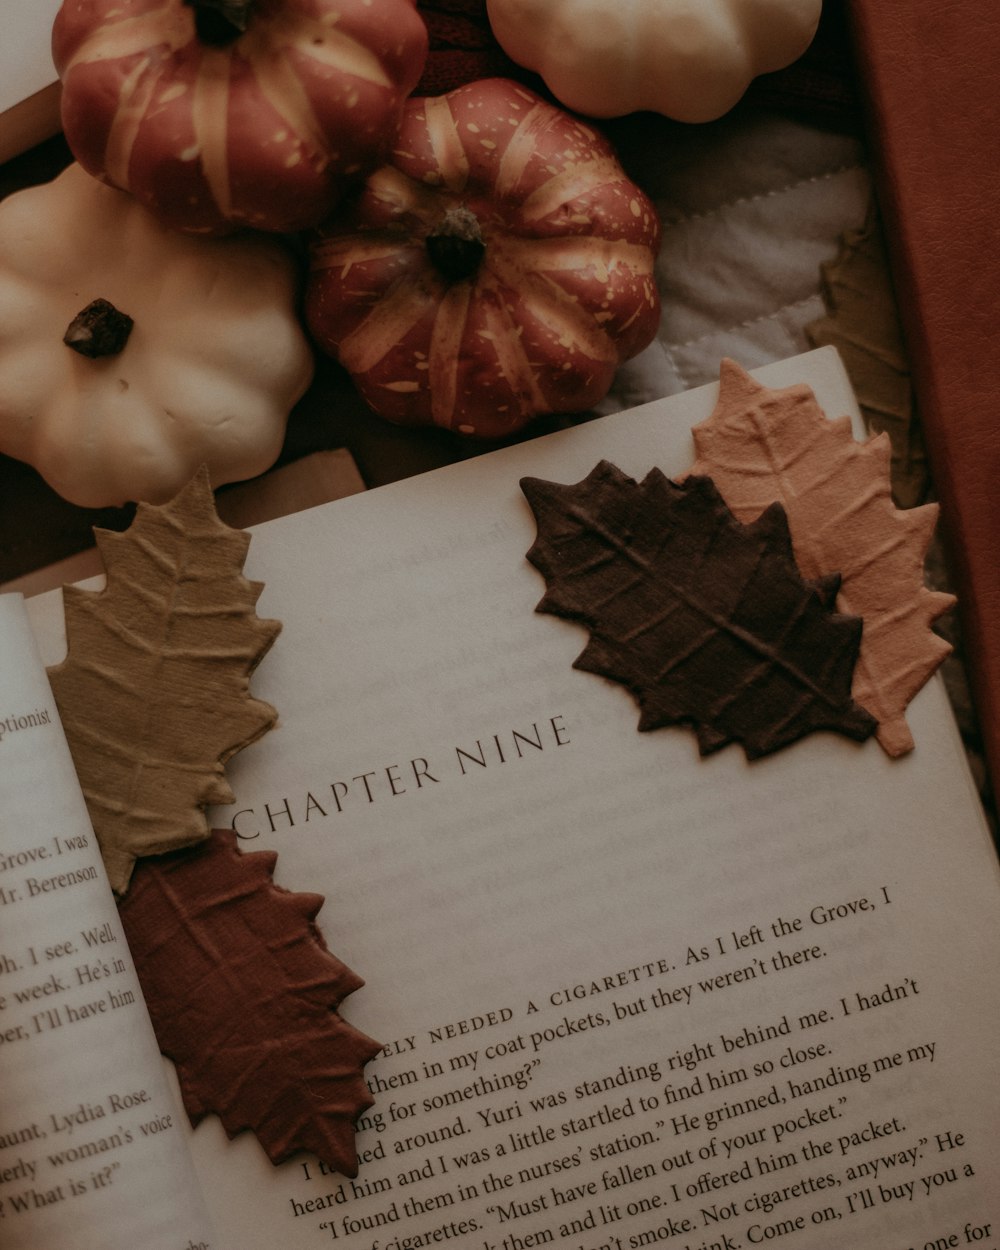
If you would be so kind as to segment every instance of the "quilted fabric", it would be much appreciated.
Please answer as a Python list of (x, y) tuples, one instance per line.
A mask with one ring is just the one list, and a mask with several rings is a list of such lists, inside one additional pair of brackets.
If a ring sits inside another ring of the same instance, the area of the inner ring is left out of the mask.
[(861, 140), (772, 114), (740, 110), (707, 127), (680, 126), (655, 118), (642, 133), (643, 152), (619, 148), (626, 167), (653, 199), (664, 227), (657, 276), (663, 304), (660, 332), (652, 345), (622, 368), (600, 411), (612, 411), (716, 380), (719, 358), (729, 355), (749, 369), (810, 349), (804, 327), (824, 313), (819, 266), (836, 256), (842, 232), (863, 226), (871, 189)]

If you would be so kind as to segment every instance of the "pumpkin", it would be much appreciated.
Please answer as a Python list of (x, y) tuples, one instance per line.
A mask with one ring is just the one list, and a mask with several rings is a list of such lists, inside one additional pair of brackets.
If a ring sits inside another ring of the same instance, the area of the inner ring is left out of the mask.
[(521, 429), (535, 414), (586, 410), (605, 395), (620, 363), (650, 343), (659, 324), (659, 300), (652, 272), (660, 235), (658, 218), (646, 195), (626, 177), (609, 144), (588, 126), (509, 79), (474, 82), (440, 97), (410, 100), (392, 160), (369, 177), (359, 198), (313, 236), (305, 316), (317, 343), (346, 366), (363, 398), (381, 415), (397, 423), (442, 426), (477, 436), (502, 437)]
[(331, 210), (349, 184), (380, 164), (391, 145), (403, 104), (419, 78), (427, 50), (427, 30), (409, 0), (143, 0), (65, 0), (53, 25), (52, 55), (62, 82), (62, 125), (73, 155), (90, 173), (132, 194), (169, 224), (184, 231), (221, 233), (234, 224), (274, 231), (291, 231), (315, 224)]
[(704, 122), (721, 116), (739, 101), (753, 77), (787, 66), (808, 48), (818, 24), (822, 0), (488, 0), (488, 14), (497, 41), (515, 62), (540, 74), (553, 95), (565, 105), (593, 117), (615, 117), (647, 109), (684, 122)]
[(297, 271), (281, 242), (263, 235), (236, 235), (222, 239), (195, 238), (168, 230), (130, 197), (95, 180), (74, 164), (51, 183), (18, 192), (0, 202), (0, 452), (32, 464), (63, 497), (85, 507), (113, 506), (130, 500), (164, 501), (176, 493), (205, 462), (214, 485), (253, 476), (271, 466), (281, 449), (288, 413), (311, 379), (314, 359), (296, 313)]

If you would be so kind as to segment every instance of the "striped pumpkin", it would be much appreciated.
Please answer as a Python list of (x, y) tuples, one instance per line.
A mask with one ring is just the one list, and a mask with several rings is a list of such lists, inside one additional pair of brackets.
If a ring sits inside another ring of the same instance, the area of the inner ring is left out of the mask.
[(411, 0), (195, 0), (64, 0), (53, 29), (53, 57), (63, 85), (62, 121), (68, 143), (80, 164), (97, 177), (131, 193), (168, 225), (190, 232), (220, 233), (239, 225), (285, 232), (317, 224), (335, 205), (348, 187), (380, 164), (393, 142), (404, 102), (418, 80), (426, 55), (428, 34)]
[(509, 79), (489, 79), (461, 87), (445, 96), (410, 100), (392, 160), (369, 177), (359, 198), (315, 234), (305, 315), (318, 344), (344, 365), (373, 410), (396, 423), (439, 426), (490, 438), (511, 435), (540, 413), (586, 411), (607, 393), (618, 365), (650, 343), (659, 324), (659, 302), (653, 272), (659, 237), (659, 222), (648, 198), (627, 178), (608, 143), (586, 125)]

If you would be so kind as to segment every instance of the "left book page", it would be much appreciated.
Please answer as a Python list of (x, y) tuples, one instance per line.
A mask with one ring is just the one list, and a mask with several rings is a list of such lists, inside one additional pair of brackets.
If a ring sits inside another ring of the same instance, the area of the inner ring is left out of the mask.
[(0, 595), (0, 1156), (0, 1246), (14, 1250), (215, 1250), (181, 1125), (182, 1121), (165, 1073), (44, 668), (19, 595)]

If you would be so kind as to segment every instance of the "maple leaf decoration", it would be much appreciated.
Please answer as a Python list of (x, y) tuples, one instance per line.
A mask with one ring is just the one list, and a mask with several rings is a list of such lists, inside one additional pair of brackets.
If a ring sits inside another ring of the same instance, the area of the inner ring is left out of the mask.
[(951, 595), (929, 590), (923, 580), (924, 557), (937, 519), (937, 504), (901, 511), (893, 505), (890, 487), (890, 443), (885, 433), (862, 444), (854, 439), (849, 418), (828, 420), (807, 385), (771, 391), (731, 361), (723, 361), (719, 402), (709, 418), (693, 429), (697, 458), (691, 473), (711, 475), (735, 516), (748, 522), (777, 499), (787, 510), (796, 563), (806, 578), (816, 578), (835, 570), (841, 574), (838, 610), (864, 619), (864, 633), (853, 685), (854, 700), (878, 719), (877, 739), (891, 757), (903, 755), (915, 745), (905, 717), (906, 706), (952, 648), (929, 629), (932, 622), (956, 602)]
[(859, 740), (871, 734), (875, 721), (851, 702), (850, 687), (862, 622), (830, 611), (836, 580), (806, 584), (795, 568), (785, 515), (779, 505), (768, 509), (752, 526), (736, 523), (711, 480), (697, 476), (677, 485), (655, 469), (639, 484), (605, 460), (575, 486), (525, 478), (520, 484), (538, 522), (538, 536), (527, 557), (546, 578), (547, 591), (535, 609), (583, 623), (592, 637), (574, 665), (626, 685), (641, 705), (640, 731), (686, 721), (694, 726), (702, 755), (738, 740), (750, 759), (775, 751), (814, 730), (833, 729)]
[(909, 508), (928, 499), (929, 469), (920, 422), (916, 418), (907, 357), (877, 212), (872, 205), (862, 228), (841, 234), (839, 255), (820, 267), (827, 314), (804, 328), (812, 346), (835, 345), (842, 358), (869, 429), (888, 433), (892, 449), (892, 490), (898, 505)]
[(299, 1151), (308, 1151), (347, 1176), (358, 1174), (354, 1126), (357, 1117), (373, 1102), (363, 1078), (363, 1067), (381, 1047), (336, 1014), (340, 1002), (364, 982), (329, 952), (313, 919), (324, 901), (319, 895), (290, 893), (273, 884), (274, 852), (239, 853), (233, 832), (216, 829), (205, 844), (196, 849), (139, 862), (120, 913), (161, 1050), (175, 1063), (185, 1107), (194, 1126), (207, 1114), (216, 1113), (230, 1137), (251, 1129), (274, 1164)]
[(132, 526), (124, 533), (94, 530), (107, 571), (107, 588), (96, 593), (69, 586), (64, 590), (68, 656), (48, 673), (113, 889), (120, 894), (127, 888), (135, 859), (194, 844), (209, 836), (205, 806), (234, 801), (224, 773), (224, 761), (268, 731), (278, 717), (273, 707), (249, 695), (249, 677), (280, 631), (280, 623), (259, 619), (253, 611), (262, 586), (241, 575), (250, 536), (222, 524), (216, 514), (207, 471), (203, 471), (169, 503), (159, 506), (140, 504)]

